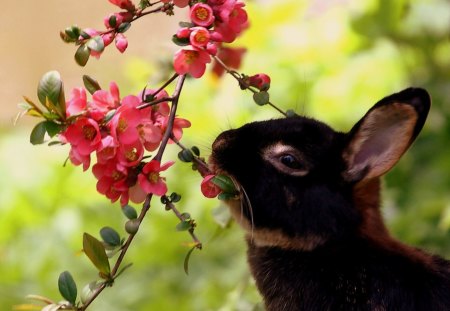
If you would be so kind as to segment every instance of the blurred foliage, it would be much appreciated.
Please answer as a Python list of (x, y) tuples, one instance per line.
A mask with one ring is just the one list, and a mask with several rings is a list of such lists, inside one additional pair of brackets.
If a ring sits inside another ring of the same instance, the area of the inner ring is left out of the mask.
[[(264, 72), (272, 76), (271, 99), (280, 106), (326, 121), (338, 130), (347, 131), (378, 99), (411, 85), (426, 87), (433, 96), (433, 108), (422, 134), (404, 158), (386, 178), (385, 188), (384, 213), (393, 234), (404, 241), (448, 257), (450, 249), (450, 3), (446, 0), (423, 0), (313, 1), (282, 0), (278, 1), (249, 1), (248, 6), (252, 26), (239, 42), (249, 50), (242, 71), (248, 74)], [(80, 252), (83, 231), (99, 237), (98, 230), (104, 226), (111, 226), (124, 235), (125, 218), (117, 205), (112, 205), (95, 192), (95, 178), (70, 165), (62, 167), (68, 150), (63, 147), (33, 147), (27, 144), (29, 129), (18, 129), (0, 134), (0, 310), (10, 310), (12, 305), (22, 303), (24, 296), (30, 293), (42, 294), (58, 300), (57, 280), (60, 272), (70, 270), (80, 288), (97, 277), (94, 269)], [(189, 165), (177, 163), (167, 176), (170, 190), (183, 194), (183, 199), (178, 205), (182, 211), (188, 211), (199, 224), (197, 231), (205, 249), (192, 254), (189, 277), (183, 273), (183, 259), (188, 250), (189, 235), (175, 232), (177, 221), (156, 199), (125, 261), (134, 263), (111, 289), (107, 289), (92, 306), (91, 310), (254, 310), (260, 299), (249, 276), (245, 256), (245, 245), (242, 232), (236, 225), (224, 230), (218, 228), (210, 214), (217, 201), (203, 199), (199, 190), (200, 176), (190, 171)], [(256, 120), (279, 116), (268, 107), (259, 107), (252, 103), (251, 94), (240, 91), (231, 77), (218, 80), (212, 76), (198, 81), (190, 80), (181, 98), (180, 115), (192, 121), (193, 127), (185, 132), (184, 144), (201, 146), (203, 156), (207, 155), (212, 140), (222, 130)], [(124, 74), (130, 79), (130, 92), (138, 92), (150, 77), (159, 75), (156, 64), (149, 64), (144, 60), (130, 59)], [(171, 146), (166, 158), (176, 158), (177, 149)]]

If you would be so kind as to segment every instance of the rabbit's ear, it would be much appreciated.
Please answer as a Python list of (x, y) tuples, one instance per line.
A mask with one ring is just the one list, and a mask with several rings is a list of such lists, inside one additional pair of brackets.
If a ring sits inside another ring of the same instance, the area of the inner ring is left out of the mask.
[(387, 97), (383, 99), (373, 106), (367, 113), (352, 129), (349, 133), (349, 141), (343, 152), (343, 158), (347, 165), (347, 167), (343, 175), (344, 179), (351, 182), (356, 182), (364, 179), (368, 179), (381, 176), (392, 168), (406, 151), (415, 139), (421, 130), (425, 122), (430, 106), (430, 97), (426, 90), (416, 88), (410, 88)]

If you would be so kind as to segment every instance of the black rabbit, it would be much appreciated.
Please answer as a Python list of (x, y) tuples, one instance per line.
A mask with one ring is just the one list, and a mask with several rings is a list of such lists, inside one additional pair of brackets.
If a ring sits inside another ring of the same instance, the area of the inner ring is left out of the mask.
[(380, 100), (348, 133), (336, 132), (324, 123), (300, 116), (250, 123), (240, 128), (223, 132), (214, 143), (210, 162), (215, 172), (229, 175), (237, 184), (241, 192), (241, 199), (228, 201), (233, 217), (247, 230), (248, 260), (258, 288), (269, 311), (318, 310), (344, 311), (359, 310), (385, 311), (450, 310), (450, 262), (399, 242), (390, 236), (383, 222), (380, 211), (380, 177), (392, 168), (412, 143), (424, 125), (430, 106), (430, 97), (424, 89), (410, 88)]

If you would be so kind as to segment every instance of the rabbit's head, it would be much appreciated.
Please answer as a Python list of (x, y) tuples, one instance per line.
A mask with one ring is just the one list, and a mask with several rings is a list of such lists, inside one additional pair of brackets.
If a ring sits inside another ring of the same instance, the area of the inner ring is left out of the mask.
[(411, 88), (382, 99), (347, 133), (336, 132), (326, 124), (313, 119), (298, 116), (252, 123), (221, 133), (214, 143), (210, 161), (218, 173), (227, 174), (236, 182), (241, 193), (241, 202), (230, 200), (229, 205), (236, 220), (249, 231), (255, 243), (264, 246), (311, 249), (331, 239), (346, 239), (361, 231), (361, 226), (366, 225), (368, 214), (363, 209), (378, 208), (377, 200), (378, 194), (372, 197), (370, 193), (362, 193), (367, 198), (356, 198), (357, 189), (376, 192), (378, 178), (392, 168), (412, 143), (422, 128), (430, 107), (430, 99), (426, 90)]

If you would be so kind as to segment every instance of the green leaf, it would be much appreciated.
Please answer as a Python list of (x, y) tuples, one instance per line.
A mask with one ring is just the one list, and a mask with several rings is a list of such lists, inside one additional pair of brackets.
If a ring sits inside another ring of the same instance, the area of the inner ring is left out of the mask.
[(131, 23), (128, 22), (124, 22), (118, 27), (117, 32), (122, 33), (126, 32), (131, 26)]
[(231, 193), (229, 194), (236, 193), (237, 191), (233, 182), (230, 177), (229, 177), (225, 175), (216, 175), (211, 181), (221, 189), (224, 191), (222, 192)]
[(198, 246), (195, 246), (191, 248), (186, 255), (185, 259), (184, 260), (184, 270), (187, 276), (189, 273), (189, 262), (191, 255), (193, 252), (197, 247)]
[(63, 127), (59, 124), (55, 123), (51, 121), (45, 121), (44, 123), (46, 131), (50, 137), (54, 137), (57, 134), (61, 132), (62, 128)]
[(46, 127), (45, 123), (48, 121), (43, 121), (39, 123), (33, 128), (33, 129), (30, 135), (30, 141), (32, 145), (42, 144), (44, 141), (44, 139), (46, 131)]
[(189, 38), (180, 38), (176, 35), (173, 35), (172, 38), (172, 40), (176, 45), (181, 46), (186, 46), (190, 44)]
[(257, 104), (261, 106), (264, 105), (268, 104), (270, 99), (269, 93), (265, 91), (260, 91), (262, 92), (255, 93), (253, 94), (253, 98), (256, 103)]
[(58, 285), (59, 291), (64, 299), (65, 299), (73, 305), (75, 305), (77, 296), (77, 287), (75, 282), (72, 276), (68, 271), (63, 271), (65, 272), (61, 273), (58, 279)]
[(108, 111), (103, 120), (104, 123), (108, 123), (114, 116), (116, 112), (116, 109), (111, 109), (113, 110)]
[(184, 149), (178, 153), (178, 157), (180, 160), (180, 161), (188, 163), (188, 162), (192, 162), (194, 158), (193, 152), (187, 149)]
[(111, 15), (108, 21), (108, 23), (110, 27), (115, 28), (117, 25), (117, 19), (115, 15)]
[(125, 205), (122, 209), (122, 211), (127, 218), (131, 220), (132, 219), (136, 219), (138, 217), (136, 209), (129, 205)]
[(100, 231), (100, 235), (105, 243), (109, 244), (111, 246), (120, 246), (121, 244), (121, 239), (119, 233), (112, 228), (110, 227), (103, 227)]
[(235, 199), (237, 194), (235, 193), (229, 193), (223, 192), (219, 194), (217, 198), (220, 200), (225, 201), (232, 200), (230, 199)]
[(84, 233), (83, 238), (83, 250), (87, 256), (98, 270), (100, 274), (110, 276), (110, 265), (103, 244), (95, 238), (87, 233)]
[(84, 44), (80, 45), (75, 54), (75, 60), (77, 64), (84, 67), (87, 63), (89, 59), (90, 55), (90, 51), (88, 47)]
[(175, 192), (173, 192), (170, 196), (170, 198), (171, 202), (176, 203), (180, 201), (182, 197), (181, 196), (181, 195)]
[(179, 231), (186, 231), (192, 228), (192, 226), (190, 222), (188, 221), (183, 221), (179, 223), (178, 223), (176, 227), (176, 230)]
[(41, 79), (38, 85), (37, 95), (41, 104), (47, 107), (47, 98), (54, 106), (59, 107), (60, 97), (62, 90), (63, 84), (60, 75), (57, 71), (50, 71), (45, 74)]
[(182, 28), (187, 27), (185, 28), (190, 28), (195, 26), (196, 25), (190, 22), (185, 22), (181, 21), (180, 23), (179, 21), (179, 26)]
[(191, 215), (188, 213), (182, 213), (180, 217), (182, 217), (180, 218), (184, 220), (182, 221), (187, 221), (191, 219)]
[(104, 45), (103, 39), (99, 36), (96, 36), (88, 40), (87, 45), (87, 47), (91, 50), (98, 52), (103, 52), (105, 46)]
[(87, 75), (83, 75), (82, 79), (85, 87), (92, 96), (96, 91), (101, 90), (101, 88), (98, 82), (93, 78)]
[(200, 151), (198, 147), (194, 146), (190, 148), (192, 149), (191, 150), (197, 157), (200, 156)]

